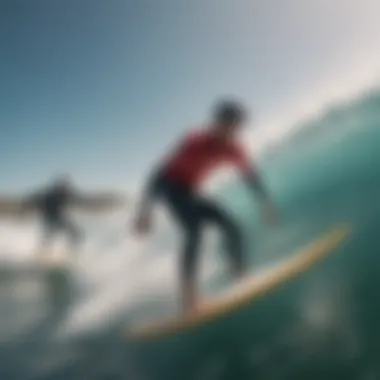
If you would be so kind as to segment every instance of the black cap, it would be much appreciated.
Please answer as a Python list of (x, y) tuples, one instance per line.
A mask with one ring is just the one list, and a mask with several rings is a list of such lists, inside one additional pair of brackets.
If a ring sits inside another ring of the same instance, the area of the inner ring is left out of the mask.
[(247, 116), (244, 108), (242, 104), (237, 101), (231, 100), (224, 100), (219, 102), (215, 105), (213, 114), (215, 122), (226, 123), (239, 123), (244, 122)]

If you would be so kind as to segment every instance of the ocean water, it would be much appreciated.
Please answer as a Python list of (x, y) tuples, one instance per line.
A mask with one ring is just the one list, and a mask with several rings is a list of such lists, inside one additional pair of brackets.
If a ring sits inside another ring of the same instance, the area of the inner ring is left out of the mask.
[[(380, 92), (372, 91), (349, 103), (341, 104), (306, 122), (301, 130), (263, 158), (264, 173), (281, 211), (281, 224), (272, 227), (262, 226), (257, 210), (242, 184), (236, 181), (225, 187), (220, 194), (226, 206), (242, 225), (249, 253), (252, 273), (263, 266), (285, 257), (342, 221), (353, 226), (352, 235), (337, 251), (315, 267), (264, 298), (232, 315), (186, 334), (150, 343), (139, 343), (128, 340), (121, 331), (136, 319), (151, 318), (176, 311), (176, 249), (179, 238), (165, 217), (152, 240), (144, 243), (124, 238), (126, 212), (115, 213), (106, 220), (91, 221), (83, 219), (88, 239), (74, 272), (50, 276), (33, 267), (31, 245), (35, 244), (36, 227), (29, 222), (2, 223), (0, 247), (0, 379), (206, 379), (356, 379), (371, 380), (380, 378), (379, 354), (380, 350), (380, 299), (377, 293), (380, 288), (380, 217)], [(213, 292), (228, 284), (226, 268), (217, 237), (211, 230), (202, 264), (202, 291)]]

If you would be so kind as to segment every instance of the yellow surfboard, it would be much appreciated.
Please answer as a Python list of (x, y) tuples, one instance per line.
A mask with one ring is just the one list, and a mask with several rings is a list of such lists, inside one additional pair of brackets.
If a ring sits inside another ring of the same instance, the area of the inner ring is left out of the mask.
[(303, 248), (289, 258), (282, 260), (276, 265), (268, 270), (256, 273), (241, 281), (221, 295), (202, 302), (198, 309), (195, 313), (184, 316), (178, 316), (159, 320), (154, 322), (137, 324), (127, 327), (127, 336), (136, 340), (148, 340), (152, 339), (163, 338), (176, 333), (184, 332), (191, 329), (216, 319), (257, 300), (260, 297), (275, 289), (281, 285), (304, 272), (330, 253), (350, 234), (350, 227), (346, 225), (342, 225), (335, 228), (314, 242)]

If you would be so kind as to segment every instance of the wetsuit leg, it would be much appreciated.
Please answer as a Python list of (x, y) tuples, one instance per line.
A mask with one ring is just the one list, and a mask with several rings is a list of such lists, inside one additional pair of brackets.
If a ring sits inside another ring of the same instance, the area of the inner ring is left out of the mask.
[(222, 231), (226, 240), (226, 246), (234, 274), (239, 277), (244, 274), (245, 268), (245, 262), (243, 252), (242, 237), (239, 229), (235, 222), (220, 208), (212, 202), (198, 197), (190, 192), (175, 186), (166, 186), (163, 193), (170, 210), (173, 215), (183, 230), (185, 236), (181, 259), (180, 278), (185, 301), (185, 309), (192, 306), (195, 299), (196, 290), (195, 288), (197, 271), (203, 227), (207, 223), (215, 223)]
[(198, 202), (201, 213), (203, 219), (216, 225), (221, 231), (224, 236), (226, 249), (229, 256), (233, 271), (236, 276), (240, 276), (244, 274), (246, 267), (245, 256), (243, 246), (243, 241), (241, 231), (236, 223), (231, 216), (230, 216), (220, 207), (215, 203), (209, 200), (201, 199)]
[(184, 239), (180, 261), (180, 279), (182, 292), (184, 300), (184, 310), (186, 311), (194, 305), (196, 292), (196, 281), (197, 267), (199, 259), (199, 252), (201, 243), (202, 225), (202, 217), (201, 210), (191, 193), (180, 188), (171, 187), (166, 189), (165, 194), (165, 199), (171, 213), (182, 229), (184, 233)]
[(193, 221), (185, 225), (185, 234), (180, 264), (180, 277), (182, 292), (184, 300), (184, 304), (183, 306), (184, 310), (191, 308), (195, 305), (197, 290), (197, 278), (201, 238), (201, 233), (202, 233), (199, 222), (196, 220)]

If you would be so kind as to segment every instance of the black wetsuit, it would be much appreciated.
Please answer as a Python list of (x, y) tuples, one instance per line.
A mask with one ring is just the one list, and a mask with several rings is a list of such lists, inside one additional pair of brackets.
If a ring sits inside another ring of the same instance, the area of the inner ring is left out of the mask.
[(147, 205), (155, 198), (159, 197), (164, 201), (174, 217), (183, 229), (185, 234), (184, 246), (182, 252), (182, 262), (181, 269), (182, 277), (185, 281), (192, 280), (196, 272), (197, 262), (204, 224), (213, 223), (222, 231), (225, 238), (227, 251), (231, 260), (234, 271), (240, 273), (245, 270), (246, 259), (243, 249), (241, 230), (231, 216), (215, 203), (198, 195), (196, 189), (197, 185), (206, 173), (220, 162), (231, 162), (237, 166), (251, 189), (260, 197), (267, 197), (268, 195), (257, 171), (252, 168), (247, 157), (239, 145), (234, 144), (228, 145), (221, 144), (215, 136), (208, 132), (202, 132), (188, 135), (181, 143), (177, 151), (152, 174), (148, 183), (146, 195)]
[(245, 270), (246, 258), (244, 254), (242, 236), (241, 230), (234, 219), (224, 211), (224, 209), (211, 200), (201, 197), (184, 186), (171, 180), (166, 179), (161, 172), (156, 178), (154, 185), (154, 190), (156, 194), (166, 205), (172, 215), (182, 228), (185, 235), (184, 245), (182, 250), (181, 265), (181, 277), (185, 280), (192, 280), (197, 272), (197, 264), (199, 256), (202, 233), (206, 224), (213, 224), (220, 229), (224, 236), (226, 250), (232, 265), (233, 270), (240, 273)]
[(36, 195), (30, 198), (29, 203), (34, 205), (41, 216), (44, 229), (44, 239), (49, 241), (54, 233), (61, 231), (65, 233), (69, 236), (72, 244), (79, 242), (80, 234), (74, 223), (67, 218), (66, 213), (69, 206), (75, 201), (75, 197), (73, 193), (66, 189), (60, 189), (52, 188), (45, 192)]

